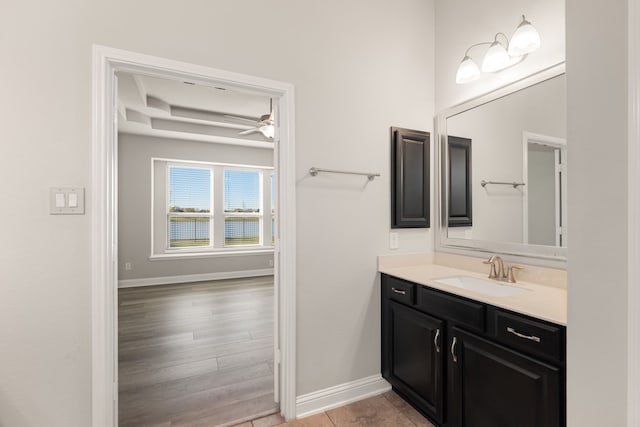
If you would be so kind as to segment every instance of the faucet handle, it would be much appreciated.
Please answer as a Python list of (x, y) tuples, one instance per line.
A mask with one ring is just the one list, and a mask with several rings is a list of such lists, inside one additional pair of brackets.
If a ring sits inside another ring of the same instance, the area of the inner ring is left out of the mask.
[(515, 274), (514, 275), (514, 270), (522, 270), (525, 268), (524, 267), (516, 265), (512, 265), (508, 267), (508, 276), (507, 281), (510, 283), (516, 283)]
[(499, 278), (498, 277), (498, 276), (495, 264), (496, 260), (495, 256), (491, 256), (488, 260), (482, 262), (485, 264), (490, 265), (490, 272), (488, 278), (495, 279)]

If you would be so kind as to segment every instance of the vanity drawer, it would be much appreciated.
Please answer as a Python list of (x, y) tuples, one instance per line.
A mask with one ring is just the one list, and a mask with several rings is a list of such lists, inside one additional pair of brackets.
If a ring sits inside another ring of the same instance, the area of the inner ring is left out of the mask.
[(383, 286), (385, 286), (387, 296), (391, 299), (407, 305), (415, 305), (415, 284), (390, 276), (383, 275)]
[(497, 341), (522, 352), (549, 360), (558, 362), (562, 360), (564, 356), (564, 328), (558, 325), (554, 325), (546, 322), (536, 320), (529, 317), (496, 309), (491, 309), (489, 316), (489, 332)]
[(426, 288), (420, 287), (418, 291), (418, 302), (419, 309), (432, 315), (453, 321), (454, 324), (467, 327), (474, 330), (484, 332), (485, 328), (485, 305), (451, 295)]

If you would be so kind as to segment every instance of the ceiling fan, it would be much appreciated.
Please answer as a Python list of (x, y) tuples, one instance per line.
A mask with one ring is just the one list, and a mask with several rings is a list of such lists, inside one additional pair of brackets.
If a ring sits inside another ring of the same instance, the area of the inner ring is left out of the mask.
[(246, 121), (256, 125), (253, 128), (240, 132), (239, 135), (247, 135), (253, 133), (259, 132), (263, 134), (265, 138), (273, 139), (275, 132), (275, 127), (274, 112), (272, 104), (272, 99), (270, 99), (270, 113), (261, 116), (259, 121), (252, 120), (244, 117), (238, 116), (226, 115), (226, 117), (230, 117), (236, 119)]

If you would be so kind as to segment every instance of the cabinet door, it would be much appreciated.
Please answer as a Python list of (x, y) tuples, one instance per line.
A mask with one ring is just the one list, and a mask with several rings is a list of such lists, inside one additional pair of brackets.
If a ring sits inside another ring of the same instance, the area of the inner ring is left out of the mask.
[(388, 323), (386, 330), (388, 335), (384, 341), (388, 347), (387, 353), (386, 369), (383, 369), (383, 375), (400, 393), (406, 396), (420, 407), (425, 412), (438, 421), (442, 420), (443, 400), (443, 356), (444, 330), (442, 321), (389, 300), (386, 318)]
[(559, 427), (564, 425), (561, 407), (561, 374), (560, 369), (535, 360), (466, 332), (453, 328), (450, 351), (452, 371), (451, 383), (454, 399), (452, 411), (455, 418), (453, 425), (471, 427)]
[(452, 136), (448, 136), (449, 160), (449, 196), (448, 227), (472, 226), (472, 200), (471, 177), (471, 139), (463, 138)]

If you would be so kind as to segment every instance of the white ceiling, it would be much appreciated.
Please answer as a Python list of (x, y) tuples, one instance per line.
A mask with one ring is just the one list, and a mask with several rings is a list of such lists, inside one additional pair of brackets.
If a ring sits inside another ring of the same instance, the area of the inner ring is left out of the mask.
[[(238, 133), (253, 128), (262, 115), (269, 114), (270, 108), (270, 100), (268, 96), (261, 96), (207, 86), (190, 84), (178, 81), (146, 76), (118, 73), (118, 109), (119, 113), (118, 128), (119, 132), (160, 137), (250, 146), (266, 148), (273, 148), (272, 140), (265, 137), (259, 132), (243, 135)], [(243, 117), (250, 120), (243, 120), (237, 117)]]

